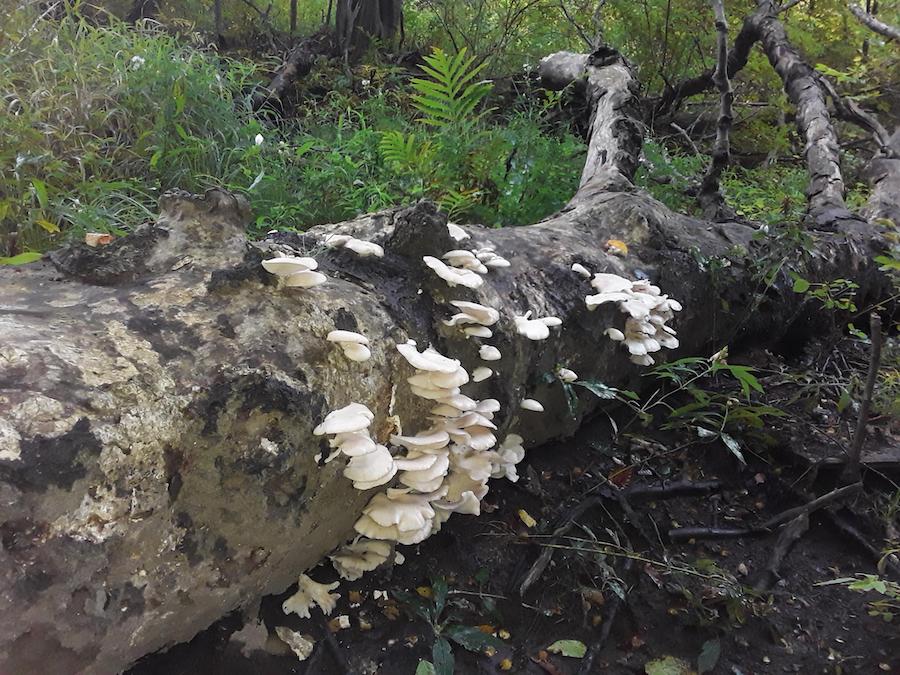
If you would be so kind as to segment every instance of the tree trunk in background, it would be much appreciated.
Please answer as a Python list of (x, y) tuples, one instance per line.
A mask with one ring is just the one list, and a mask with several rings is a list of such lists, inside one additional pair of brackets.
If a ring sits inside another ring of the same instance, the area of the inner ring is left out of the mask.
[(402, 0), (338, 0), (335, 21), (337, 40), (344, 53), (360, 53), (366, 49), (372, 40), (378, 40), (389, 45), (393, 41), (400, 27), (402, 18)]
[[(386, 443), (396, 415), (407, 433), (417, 433), (430, 406), (412, 395), (405, 380), (413, 372), (394, 347), (410, 337), (458, 360), (470, 371), (479, 365), (479, 341), (444, 325), (454, 299), (494, 306), (502, 315), (489, 342), (503, 353), (492, 378), (464, 386), (465, 395), (499, 400), (498, 438), (515, 431), (531, 447), (571, 432), (602, 403), (585, 391), (574, 415), (557, 380), (545, 376), (561, 365), (615, 387), (640, 388), (642, 370), (602, 331), (625, 323), (622, 313), (609, 305), (588, 313), (584, 299), (592, 288), (570, 268), (575, 261), (594, 271), (650, 279), (685, 306), (673, 323), (683, 346), (673, 355), (706, 354), (739, 339), (770, 347), (786, 336), (821, 335), (832, 320), (794, 291), (787, 274), (777, 275), (760, 300), (753, 264), (767, 253), (751, 225), (733, 222), (714, 223), (674, 213), (632, 184), (642, 141), (633, 71), (613, 49), (588, 56), (560, 53), (543, 60), (542, 77), (552, 87), (580, 81), (594, 107), (586, 168), (578, 191), (564, 209), (535, 225), (500, 229), (466, 226), (471, 239), (458, 243), (450, 238), (444, 217), (426, 203), (314, 229), (305, 235), (277, 234), (251, 245), (243, 237), (250, 213), (244, 201), (216, 189), (201, 197), (175, 192), (162, 197), (160, 220), (100, 249), (78, 244), (52, 255), (54, 262), (0, 269), (0, 534), (0, 673), (115, 673), (146, 653), (189, 639), (221, 616), (283, 589), (353, 533), (353, 523), (374, 492), (359, 493), (342, 474), (343, 458), (321, 467), (314, 457), (328, 448), (311, 431), (330, 410), (358, 401), (374, 411), (373, 436)], [(884, 296), (886, 282), (871, 259), (880, 243), (876, 226), (841, 213), (796, 270), (812, 282), (848, 277), (860, 285), (857, 305)], [(345, 250), (328, 250), (316, 256), (329, 283), (309, 290), (279, 288), (259, 263), (274, 254), (314, 251), (328, 233), (345, 233), (384, 245), (385, 258), (360, 258)], [(449, 287), (422, 263), (422, 256), (492, 245), (512, 266), (490, 271), (478, 291)], [(357, 330), (370, 338), (373, 356), (367, 363), (351, 363), (324, 336), (333, 329)], [(527, 312), (564, 321), (545, 342), (518, 336), (512, 317)], [(731, 256), (737, 246), (749, 252), (715, 271), (698, 261)], [(604, 253), (610, 238), (629, 244), (625, 258)], [(521, 410), (525, 397), (543, 402), (543, 414)], [(799, 69), (783, 72), (787, 80), (809, 74)]]
[(155, 18), (158, 8), (158, 4), (157, 0), (135, 0), (131, 8), (125, 18), (126, 22), (133, 24), (143, 19), (150, 19)]
[(222, 9), (222, 0), (214, 0), (214, 27), (217, 43), (220, 47), (224, 46), (224, 29)]
[(297, 0), (290, 0), (290, 38), (294, 36), (296, 30), (297, 18)]

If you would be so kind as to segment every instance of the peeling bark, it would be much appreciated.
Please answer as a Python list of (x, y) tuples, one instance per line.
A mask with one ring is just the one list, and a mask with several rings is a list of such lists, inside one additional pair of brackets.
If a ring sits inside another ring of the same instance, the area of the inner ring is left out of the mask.
[[(357, 401), (375, 412), (374, 436), (383, 443), (390, 432), (389, 415), (398, 415), (408, 433), (420, 432), (428, 406), (405, 386), (411, 370), (393, 346), (411, 337), (475, 369), (480, 342), (444, 325), (451, 300), (468, 300), (495, 307), (502, 314), (490, 342), (504, 354), (493, 378), (464, 387), (466, 395), (500, 400), (499, 433), (519, 432), (530, 447), (572, 432), (602, 402), (586, 393), (573, 416), (559, 382), (545, 376), (564, 364), (585, 378), (632, 389), (640, 385), (640, 371), (602, 331), (623, 324), (623, 315), (612, 307), (586, 311), (587, 283), (569, 269), (575, 261), (592, 270), (651, 280), (686, 306), (675, 321), (684, 354), (700, 354), (744, 338), (769, 345), (794, 332), (814, 332), (821, 320), (785, 282), (771, 285), (762, 304), (754, 304), (752, 269), (739, 258), (712, 277), (699, 260), (726, 256), (736, 245), (758, 254), (753, 228), (737, 223), (714, 224), (674, 213), (630, 184), (641, 140), (631, 71), (618, 55), (604, 49), (588, 58), (569, 55), (547, 60), (547, 70), (585, 80), (588, 98), (605, 111), (592, 117), (589, 162), (580, 188), (564, 210), (532, 226), (500, 229), (467, 226), (471, 248), (493, 245), (512, 267), (491, 271), (478, 291), (447, 287), (421, 259), (460, 246), (449, 238), (445, 217), (427, 202), (314, 229), (305, 235), (279, 234), (251, 244), (243, 237), (249, 214), (245, 201), (215, 189), (202, 197), (173, 192), (162, 198), (160, 220), (100, 249), (77, 244), (38, 264), (0, 269), (0, 542), (0, 672), (115, 673), (146, 653), (189, 639), (222, 615), (289, 587), (296, 577), (353, 534), (353, 523), (373, 492), (359, 493), (341, 473), (342, 459), (321, 467), (315, 460), (324, 443), (311, 432), (328, 411)], [(857, 220), (843, 220), (837, 233), (822, 233), (802, 275), (813, 281), (850, 277), (860, 284), (859, 302), (882, 291), (883, 278), (870, 260), (877, 229)], [(384, 259), (360, 258), (343, 249), (316, 253), (328, 283), (309, 290), (279, 288), (259, 263), (276, 253), (309, 253), (332, 231), (382, 244)], [(357, 330), (370, 338), (373, 356), (365, 363), (350, 362), (324, 338), (333, 329)], [(547, 341), (534, 342), (517, 335), (512, 317), (528, 310), (564, 321)], [(609, 238), (629, 243), (626, 259), (603, 253)], [(543, 415), (519, 409), (525, 397), (543, 402)]]

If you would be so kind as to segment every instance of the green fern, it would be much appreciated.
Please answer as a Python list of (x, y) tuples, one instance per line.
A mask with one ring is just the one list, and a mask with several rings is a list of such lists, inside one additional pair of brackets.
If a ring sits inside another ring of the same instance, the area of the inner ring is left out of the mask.
[(471, 189), (466, 190), (450, 190), (439, 198), (438, 202), (440, 209), (446, 213), (450, 219), (455, 219), (464, 215), (472, 209), (479, 203), (482, 194), (479, 190)]
[(492, 83), (485, 81), (472, 82), (486, 65), (483, 63), (473, 68), (474, 57), (466, 59), (466, 48), (461, 49), (454, 58), (439, 48), (435, 48), (432, 55), (424, 57), (427, 65), (421, 67), (430, 79), (415, 78), (410, 82), (416, 92), (413, 96), (414, 105), (421, 114), (420, 121), (431, 126), (440, 128), (450, 126), (474, 123), (486, 110), (476, 116), (475, 110), (492, 88)]
[(387, 163), (393, 166), (395, 170), (421, 173), (425, 172), (430, 162), (433, 148), (431, 141), (427, 139), (419, 141), (415, 133), (411, 133), (407, 135), (399, 131), (387, 131), (381, 133), (381, 139), (379, 145), (380, 152)]

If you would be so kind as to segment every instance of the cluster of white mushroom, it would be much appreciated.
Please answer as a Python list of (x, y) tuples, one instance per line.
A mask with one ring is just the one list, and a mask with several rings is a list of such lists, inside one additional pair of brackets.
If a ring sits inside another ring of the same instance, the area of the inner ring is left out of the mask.
[(263, 268), (270, 273), (276, 275), (286, 287), (310, 288), (326, 282), (328, 278), (323, 274), (316, 271), (318, 264), (314, 258), (308, 257), (300, 257), (280, 256), (262, 262)]
[(645, 280), (631, 281), (615, 274), (594, 274), (591, 284), (598, 292), (585, 298), (588, 309), (592, 310), (605, 303), (616, 302), (623, 313), (627, 314), (624, 332), (616, 328), (608, 328), (604, 333), (612, 340), (623, 343), (630, 353), (630, 360), (639, 365), (649, 366), (656, 363), (650, 354), (659, 351), (663, 348), (673, 349), (679, 346), (675, 330), (665, 324), (683, 307), (679, 302), (661, 293), (660, 288)]
[[(477, 289), (481, 287), (484, 281), (482, 275), (487, 274), (490, 268), (501, 268), (510, 266), (509, 261), (495, 253), (494, 246), (485, 246), (474, 250), (456, 249), (449, 251), (442, 256), (443, 260), (430, 256), (423, 256), (423, 262), (451, 287), (462, 286), (473, 289)], [(455, 224), (448, 223), (448, 230), (452, 238), (458, 242), (471, 237)]]
[(282, 609), (285, 614), (294, 613), (303, 618), (310, 618), (310, 611), (313, 606), (319, 606), (325, 615), (330, 615), (341, 595), (330, 592), (338, 587), (339, 582), (334, 582), (330, 584), (321, 584), (311, 579), (306, 573), (299, 575), (298, 584), (298, 591), (283, 602)]
[(531, 319), (532, 311), (527, 311), (524, 316), (514, 316), (514, 323), (518, 333), (531, 340), (538, 341), (547, 339), (550, 335), (550, 327), (558, 326), (562, 324), (562, 320), (555, 316)]
[(489, 327), (495, 324), (499, 319), (499, 312), (495, 309), (472, 302), (454, 300), (449, 303), (461, 310), (443, 323), (448, 326), (461, 326), (464, 334), (468, 337), (490, 338), (493, 334)]
[(321, 423), (313, 431), (314, 435), (333, 435), (328, 444), (336, 450), (324, 461), (329, 462), (341, 453), (351, 458), (343, 472), (344, 476), (354, 482), (354, 487), (360, 490), (367, 490), (387, 483), (396, 475), (397, 467), (388, 448), (375, 442), (367, 430), (375, 416), (364, 404), (352, 403), (347, 406), (329, 413)]
[(379, 245), (371, 242), (358, 239), (349, 235), (337, 234), (330, 234), (324, 240), (324, 245), (331, 249), (344, 248), (352, 251), (361, 257), (365, 257), (374, 256), (379, 258), (384, 256), (384, 249)]
[(371, 356), (371, 352), (368, 347), (369, 341), (365, 336), (357, 332), (341, 330), (334, 330), (329, 332), (326, 338), (328, 341), (338, 344), (341, 348), (345, 356), (352, 361), (361, 362), (368, 360)]

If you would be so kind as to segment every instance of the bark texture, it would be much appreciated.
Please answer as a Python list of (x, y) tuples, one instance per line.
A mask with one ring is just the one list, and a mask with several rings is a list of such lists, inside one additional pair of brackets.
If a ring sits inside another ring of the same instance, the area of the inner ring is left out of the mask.
[(890, 41), (900, 41), (900, 28), (891, 25), (881, 21), (874, 16), (868, 13), (854, 3), (849, 4), (850, 11), (857, 19), (861, 23), (871, 30), (879, 34)]
[[(590, 99), (606, 111), (592, 119), (589, 159), (580, 189), (563, 211), (535, 225), (500, 230), (469, 226), (468, 249), (492, 245), (512, 266), (490, 271), (481, 289), (448, 288), (421, 260), (461, 246), (449, 238), (445, 217), (428, 203), (366, 216), (301, 235), (281, 234), (250, 244), (242, 234), (250, 213), (245, 202), (221, 191), (163, 196), (159, 220), (101, 249), (78, 244), (41, 263), (0, 271), (0, 277), (0, 673), (112, 673), (145, 654), (188, 639), (224, 614), (288, 587), (296, 577), (353, 534), (353, 523), (373, 493), (360, 493), (341, 474), (344, 460), (317, 465), (323, 442), (311, 432), (329, 410), (359, 401), (376, 413), (372, 436), (385, 443), (397, 415), (407, 433), (419, 432), (428, 406), (405, 385), (411, 370), (393, 346), (411, 337), (475, 369), (480, 342), (444, 325), (453, 300), (470, 300), (497, 308), (502, 316), (490, 340), (503, 354), (492, 378), (463, 388), (470, 397), (499, 399), (499, 437), (514, 430), (531, 446), (570, 433), (600, 402), (586, 393), (572, 416), (560, 383), (546, 375), (561, 365), (613, 386), (638, 387), (641, 371), (602, 331), (624, 323), (623, 314), (608, 305), (589, 313), (583, 299), (592, 289), (570, 266), (652, 280), (686, 307), (674, 321), (685, 354), (702, 353), (739, 338), (773, 344), (786, 335), (816, 330), (817, 312), (791, 290), (790, 280), (776, 281), (752, 313), (754, 278), (741, 257), (712, 277), (703, 260), (725, 257), (738, 245), (757, 255), (753, 227), (735, 223), (714, 224), (674, 213), (630, 184), (640, 146), (639, 124), (630, 116), (635, 82), (627, 65), (607, 49), (589, 58), (561, 54), (544, 64), (546, 80), (584, 79)], [(847, 220), (818, 240), (816, 253), (800, 271), (810, 281), (849, 277), (860, 283), (862, 297), (880, 292), (883, 280), (870, 260), (876, 229), (858, 220)], [(314, 253), (329, 282), (309, 290), (279, 288), (259, 263), (275, 253)], [(358, 330), (370, 338), (373, 356), (367, 363), (350, 362), (324, 336), (332, 329)], [(347, 250), (321, 250), (321, 236), (334, 231), (383, 244), (385, 258), (359, 258)], [(532, 342), (517, 334), (512, 317), (527, 311), (563, 319), (547, 341)], [(608, 239), (624, 240), (631, 250), (626, 258), (604, 254)], [(526, 396), (544, 403), (543, 415), (519, 409)]]

